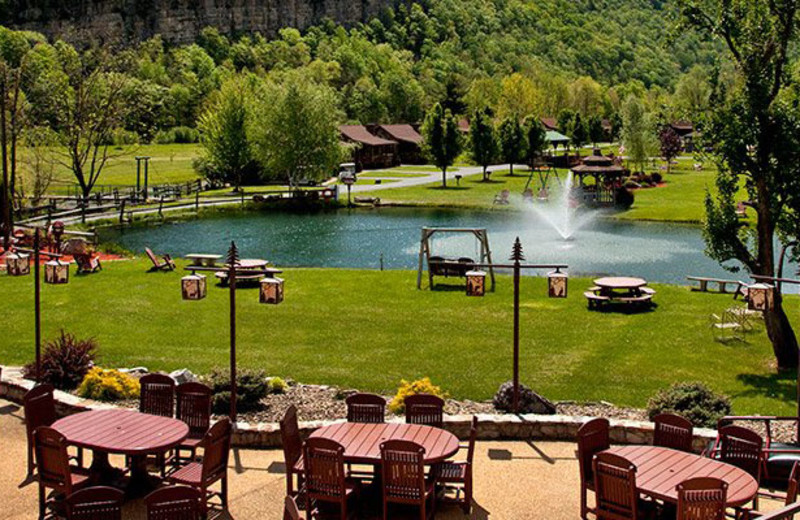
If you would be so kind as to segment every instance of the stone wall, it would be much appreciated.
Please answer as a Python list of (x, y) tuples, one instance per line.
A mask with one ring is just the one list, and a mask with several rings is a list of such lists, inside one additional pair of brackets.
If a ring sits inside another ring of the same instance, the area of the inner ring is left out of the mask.
[[(499, 415), (479, 414), (478, 419), (478, 439), (483, 440), (541, 440), (574, 442), (579, 428), (589, 417), (526, 414), (518, 415)], [(258, 423), (254, 424), (239, 422), (234, 434), (233, 445), (252, 448), (277, 448), (281, 446), (280, 432), (278, 423)], [(611, 439), (613, 444), (652, 444), (653, 426), (650, 422), (611, 420)], [(18, 369), (3, 370), (0, 382), (0, 397), (21, 404), (23, 395), (33, 386), (33, 382), (20, 378)], [(66, 415), (94, 409), (111, 407), (110, 405), (78, 398), (68, 393), (56, 391), (57, 412)], [(461, 439), (468, 439), (472, 416), (446, 416), (444, 428)], [(694, 448), (699, 454), (716, 435), (714, 430), (695, 428)], [(300, 422), (301, 435), (306, 436), (315, 430), (333, 423), (329, 421)]]
[(193, 42), (204, 27), (215, 26), (224, 34), (259, 33), (271, 36), (284, 27), (307, 28), (327, 18), (345, 25), (365, 21), (403, 0), (90, 0), (63, 2), (51, 2), (43, 0), (10, 0), (0, 15), (0, 24), (43, 32), (49, 36), (57, 36), (72, 40), (84, 40), (91, 36), (107, 41), (134, 42), (159, 34), (167, 41), (173, 43)]

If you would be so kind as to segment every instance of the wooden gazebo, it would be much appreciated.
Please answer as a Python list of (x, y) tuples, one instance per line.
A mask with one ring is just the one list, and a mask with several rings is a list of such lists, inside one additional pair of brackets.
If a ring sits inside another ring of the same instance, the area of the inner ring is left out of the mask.
[[(622, 185), (622, 180), (625, 176), (626, 172), (623, 166), (610, 157), (603, 156), (599, 149), (595, 149), (592, 155), (583, 159), (581, 164), (573, 168), (572, 172), (577, 180), (577, 186), (582, 190), (583, 201), (591, 205), (606, 206), (613, 206), (616, 202), (616, 189)], [(586, 177), (594, 178), (594, 185), (586, 185)]]

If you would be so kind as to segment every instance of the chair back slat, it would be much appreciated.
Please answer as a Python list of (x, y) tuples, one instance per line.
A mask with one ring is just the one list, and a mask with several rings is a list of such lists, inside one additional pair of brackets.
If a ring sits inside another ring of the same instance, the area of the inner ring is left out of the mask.
[(230, 449), (232, 428), (229, 418), (223, 418), (211, 427), (204, 437), (201, 445), (203, 449), (202, 470), (202, 481), (206, 483), (213, 482), (221, 478), (226, 474), (227, 470)]
[(199, 490), (185, 486), (169, 486), (152, 492), (145, 499), (147, 510), (147, 520), (200, 520), (202, 508), (201, 504), (202, 496)]
[(208, 386), (195, 382), (188, 382), (177, 386), (176, 393), (176, 418), (181, 420), (189, 426), (189, 438), (202, 438), (208, 430), (210, 426), (212, 390)]
[(443, 416), (444, 400), (437, 396), (428, 394), (416, 394), (405, 397), (405, 411), (406, 423), (432, 426), (440, 428), (443, 426)]
[(333, 501), (343, 500), (346, 494), (344, 455), (344, 447), (336, 441), (322, 438), (309, 438), (304, 445), (305, 481), (306, 491), (309, 498)]
[(677, 520), (724, 520), (728, 483), (716, 478), (701, 477), (687, 480), (677, 486), (678, 502)]
[(475, 445), (476, 445), (478, 426), (478, 418), (475, 416), (473, 416), (470, 430), (470, 434), (467, 455), (467, 463), (472, 464), (474, 459)]
[(399, 502), (417, 503), (423, 500), (425, 493), (425, 470), (424, 461), (425, 447), (411, 441), (399, 440), (390, 440), (380, 444), (382, 468), (384, 500)]
[(654, 426), (654, 446), (664, 447), (687, 452), (692, 452), (693, 434), (693, 426), (690, 421), (680, 416), (673, 414), (665, 413), (657, 415), (653, 418)]
[(604, 520), (638, 520), (638, 493), (636, 487), (636, 468), (631, 462), (624, 458), (610, 453), (600, 453), (595, 456), (593, 465), (594, 471), (597, 517)]
[(66, 500), (66, 506), (67, 520), (122, 520), (122, 509), (124, 498), (124, 492), (111, 487), (97, 486), (83, 489), (75, 492), (68, 496)]
[(590, 420), (579, 428), (577, 436), (578, 448), (577, 452), (581, 481), (584, 485), (589, 484), (594, 484), (593, 465), (594, 456), (599, 453), (610, 448), (610, 428), (609, 421), (603, 417)]
[(174, 407), (175, 381), (169, 376), (162, 374), (147, 374), (140, 379), (141, 390), (139, 412), (166, 417), (173, 417), (174, 413)]
[(25, 394), (23, 398), (23, 405), (25, 416), (26, 431), (30, 437), (36, 429), (42, 426), (51, 426), (57, 418), (56, 414), (54, 396), (54, 389), (52, 385), (48, 384), (41, 384), (36, 386)]
[(347, 421), (359, 423), (381, 423), (385, 422), (385, 410), (386, 402), (384, 398), (378, 395), (371, 394), (359, 393), (347, 397), (345, 401), (347, 406)]
[(59, 431), (47, 426), (41, 426), (34, 431), (34, 448), (36, 457), (38, 478), (40, 485), (51, 488), (57, 491), (68, 495), (72, 492), (71, 471), (69, 465), (69, 459), (66, 439)]
[(718, 431), (719, 460), (731, 464), (747, 472), (759, 482), (763, 453), (762, 449), (763, 441), (760, 435), (753, 431), (743, 427), (734, 425), (721, 427)]

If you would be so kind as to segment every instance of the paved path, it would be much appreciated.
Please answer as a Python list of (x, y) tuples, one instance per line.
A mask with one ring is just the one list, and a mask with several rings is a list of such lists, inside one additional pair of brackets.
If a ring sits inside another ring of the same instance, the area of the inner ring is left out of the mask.
[[(412, 174), (419, 173), (425, 173), (426, 177), (411, 177), (387, 184), (362, 184), (356, 183), (352, 188), (352, 194), (364, 193), (417, 186), (429, 184), (441, 184), (442, 178), (441, 172), (417, 172), (410, 169), (403, 172)], [(456, 181), (456, 175), (460, 175), (463, 178), (482, 174), (482, 167), (463, 167), (455, 170), (448, 171), (447, 176), (448, 185), (455, 185)], [(508, 170), (508, 164), (489, 167), (489, 172), (502, 171)], [(342, 193), (346, 196), (346, 188), (342, 186)], [(515, 166), (515, 168), (523, 168), (523, 166)], [(368, 175), (368, 171), (363, 173)]]

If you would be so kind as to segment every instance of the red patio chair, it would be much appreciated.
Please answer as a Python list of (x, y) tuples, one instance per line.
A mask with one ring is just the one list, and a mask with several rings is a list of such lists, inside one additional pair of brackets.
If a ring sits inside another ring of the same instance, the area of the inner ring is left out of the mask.
[(280, 431), (284, 456), (287, 491), (287, 495), (291, 496), (295, 496), (294, 477), (297, 476), (298, 482), (298, 491), (301, 487), (305, 472), (303, 458), (303, 444), (300, 434), (296, 406), (290, 405), (280, 422)]
[(175, 399), (175, 381), (169, 376), (162, 374), (147, 374), (140, 379), (140, 383), (141, 389), (140, 393), (139, 412), (166, 417), (173, 417), (174, 413)]
[[(192, 462), (178, 469), (167, 477), (167, 481), (176, 484), (185, 485), (199, 490), (201, 494), (201, 514), (204, 518), (208, 512), (208, 501), (216, 495), (220, 498), (223, 510), (227, 510), (228, 502), (228, 485), (227, 472), (232, 430), (231, 423), (228, 418), (223, 418), (209, 429), (199, 446), (203, 451), (202, 462)], [(217, 482), (221, 482), (221, 488), (219, 492), (213, 492), (209, 488)]]
[(686, 452), (692, 452), (693, 436), (693, 426), (690, 421), (678, 415), (667, 413), (657, 415), (653, 419), (654, 425), (654, 438), (653, 445), (668, 448)]
[(677, 520), (725, 520), (726, 499), (728, 484), (720, 479), (707, 477), (687, 479), (677, 486), (678, 499)]
[[(441, 464), (437, 465), (438, 469), (436, 479), (437, 483), (446, 487), (454, 485), (457, 486), (454, 503), (460, 504), (466, 515), (470, 513), (473, 494), (473, 480), (472, 476), (475, 445), (477, 436), (477, 429), (478, 421), (477, 417), (473, 416), (468, 445), (466, 445), (467, 451), (466, 461), (447, 461)], [(442, 498), (441, 501), (446, 502), (451, 501), (446, 498)], [(463, 500), (459, 497), (463, 489)]]
[[(308, 438), (303, 447), (303, 458), (305, 465), (305, 502), (307, 515), (310, 519), (315, 508), (321, 511), (326, 504), (333, 504), (338, 506), (340, 518), (346, 520), (349, 513), (357, 516), (358, 501), (360, 494), (360, 486), (359, 482), (348, 477), (345, 470), (344, 459), (344, 447), (336, 441), (323, 438)], [(348, 509), (350, 501), (354, 502), (354, 508)]]
[(145, 497), (147, 512), (147, 520), (201, 520), (201, 503), (202, 497), (201, 492), (194, 488), (185, 486), (169, 486), (154, 491)]
[(582, 425), (578, 431), (577, 438), (578, 445), (577, 456), (579, 464), (581, 487), (581, 518), (586, 519), (589, 512), (595, 512), (588, 507), (587, 500), (588, 491), (595, 491), (595, 485), (593, 461), (595, 455), (610, 448), (609, 429), (609, 421), (604, 418), (596, 418)]
[(389, 440), (380, 444), (382, 465), (383, 507), (383, 519), (388, 520), (388, 507), (390, 503), (412, 505), (419, 507), (421, 520), (426, 520), (433, 517), (435, 513), (435, 478), (426, 478), (424, 461), (425, 447), (411, 441), (401, 440)]
[(97, 486), (86, 488), (76, 491), (66, 498), (66, 520), (122, 520), (122, 509), (125, 493), (112, 487)]
[(594, 512), (599, 520), (639, 520), (639, 500), (636, 485), (636, 466), (622, 456), (602, 452), (594, 456), (593, 467), (595, 486), (596, 507)]
[[(176, 417), (186, 423), (189, 427), (189, 436), (176, 448), (172, 463), (179, 464), (183, 461), (194, 461), (197, 455), (197, 448), (204, 437), (210, 426), (212, 390), (204, 384), (196, 382), (188, 382), (176, 386)], [(181, 458), (181, 450), (187, 450), (192, 453), (189, 458)]]
[(358, 423), (381, 423), (385, 422), (385, 410), (386, 402), (384, 398), (378, 395), (363, 393), (358, 393), (347, 397), (345, 401), (347, 406), (347, 421)]
[(77, 266), (77, 273), (81, 274), (86, 273), (93, 273), (102, 269), (102, 265), (100, 259), (100, 255), (95, 253), (75, 253), (73, 258)]
[[(23, 398), (23, 405), (25, 417), (26, 433), (28, 448), (28, 477), (32, 476), (36, 465), (34, 455), (34, 433), (36, 429), (42, 426), (51, 426), (57, 418), (55, 407), (54, 392), (53, 386), (49, 384), (40, 384), (26, 393)], [(79, 467), (83, 465), (83, 452), (82, 448), (78, 448), (77, 455), (73, 458)]]
[[(717, 450), (717, 458), (721, 461), (737, 467), (749, 473), (760, 485), (761, 477), (761, 471), (764, 461), (762, 448), (763, 440), (759, 434), (742, 426), (730, 425), (718, 429)], [(753, 508), (758, 510), (758, 493), (753, 500)]]
[(442, 428), (443, 424), (443, 416), (444, 400), (437, 396), (428, 394), (416, 394), (405, 397), (405, 411), (406, 423), (425, 425)]
[[(788, 506), (797, 502), (800, 489), (800, 462), (794, 464), (789, 478), (787, 484), (787, 490), (783, 505)], [(763, 516), (767, 513), (760, 512), (756, 510), (743, 510), (743, 520), (749, 520)], [(793, 515), (790, 520), (794, 518)]]
[(163, 255), (163, 260), (159, 260), (150, 248), (145, 248), (145, 252), (148, 257), (154, 266), (149, 271), (173, 271), (176, 267), (174, 262), (168, 254)]
[[(61, 505), (55, 497), (62, 496), (68, 496), (77, 490), (87, 486), (89, 482), (88, 474), (80, 468), (70, 466), (67, 450), (67, 440), (60, 432), (48, 426), (40, 426), (34, 432), (34, 444), (36, 461), (39, 497), (39, 519), (44, 520), (48, 507), (57, 513), (61, 512)], [(54, 498), (48, 501), (46, 495), (47, 487), (55, 492)]]

